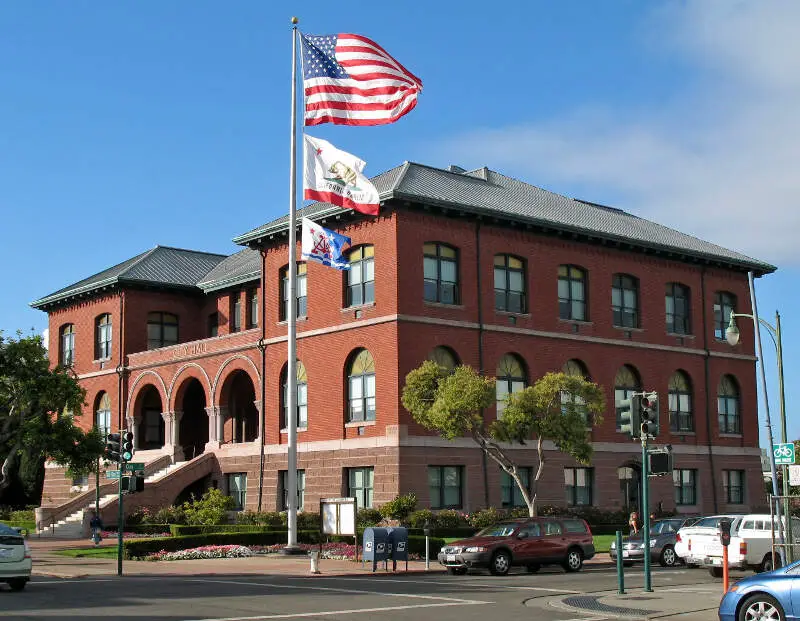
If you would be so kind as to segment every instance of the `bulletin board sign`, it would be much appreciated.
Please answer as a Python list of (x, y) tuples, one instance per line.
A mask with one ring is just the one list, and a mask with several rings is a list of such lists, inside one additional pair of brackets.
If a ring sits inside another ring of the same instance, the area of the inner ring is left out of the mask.
[[(358, 544), (356, 520), (357, 512), (357, 502), (355, 497), (343, 497), (339, 498), (320, 498), (320, 526), (322, 535), (341, 536), (353, 536), (355, 543), (355, 558), (358, 562)], [(319, 542), (321, 548), (322, 540)]]

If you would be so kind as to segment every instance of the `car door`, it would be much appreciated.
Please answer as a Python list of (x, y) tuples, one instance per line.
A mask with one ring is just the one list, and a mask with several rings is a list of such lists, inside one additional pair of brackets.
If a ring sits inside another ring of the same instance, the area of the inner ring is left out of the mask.
[(540, 523), (536, 522), (532, 522), (521, 527), (517, 534), (517, 539), (513, 553), (516, 560), (521, 562), (528, 561), (533, 561), (541, 559), (542, 532)]
[(541, 524), (543, 530), (540, 549), (542, 550), (542, 556), (551, 561), (561, 560), (566, 556), (567, 548), (567, 539), (562, 526), (560, 522), (553, 520), (547, 520)]

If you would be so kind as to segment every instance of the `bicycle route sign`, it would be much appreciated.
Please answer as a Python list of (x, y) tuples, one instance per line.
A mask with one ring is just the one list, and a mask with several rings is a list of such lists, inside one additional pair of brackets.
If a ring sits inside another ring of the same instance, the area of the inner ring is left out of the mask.
[(795, 448), (793, 443), (780, 443), (776, 444), (773, 444), (773, 452), (776, 465), (791, 465), (795, 464)]

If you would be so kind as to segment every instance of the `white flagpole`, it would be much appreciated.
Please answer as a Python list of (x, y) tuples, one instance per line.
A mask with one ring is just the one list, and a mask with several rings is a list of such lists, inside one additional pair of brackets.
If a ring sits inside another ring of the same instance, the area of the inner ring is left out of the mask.
[(292, 44), (291, 141), (289, 227), (288, 300), (287, 318), (288, 328), (287, 387), (286, 403), (287, 407), (288, 448), (287, 463), (287, 494), (288, 530), (287, 553), (297, 550), (297, 455), (296, 400), (297, 394), (296, 367), (296, 231), (297, 171), (296, 167), (297, 147), (297, 29), (298, 18), (292, 17)]

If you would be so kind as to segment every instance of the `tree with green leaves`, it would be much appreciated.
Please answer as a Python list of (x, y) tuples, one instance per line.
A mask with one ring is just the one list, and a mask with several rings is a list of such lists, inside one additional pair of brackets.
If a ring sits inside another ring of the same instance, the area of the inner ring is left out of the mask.
[[(469, 366), (460, 366), (449, 372), (432, 361), (427, 361), (407, 375), (401, 401), (417, 423), (449, 440), (468, 436), (515, 481), (531, 515), (535, 517), (538, 487), (546, 461), (545, 442), (552, 442), (558, 450), (571, 456), (581, 463), (588, 463), (593, 452), (587, 428), (599, 424), (605, 407), (605, 397), (601, 387), (580, 377), (557, 373), (548, 373), (526, 389), (508, 396), (501, 418), (487, 424), (482, 411), (495, 404), (495, 378), (484, 377)], [(510, 448), (514, 444), (526, 445), (530, 441), (535, 442), (538, 456), (538, 466), (529, 492), (522, 480), (519, 467)]]
[(70, 369), (58, 367), (51, 369), (41, 338), (36, 336), (9, 338), (0, 333), (0, 462), (0, 497), (9, 486), (21, 463), (30, 469), (34, 463), (41, 470), (47, 457), (77, 475), (93, 472), (103, 451), (103, 440), (95, 429), (85, 432), (75, 425), (74, 417), (80, 416), (85, 397), (85, 392)]

